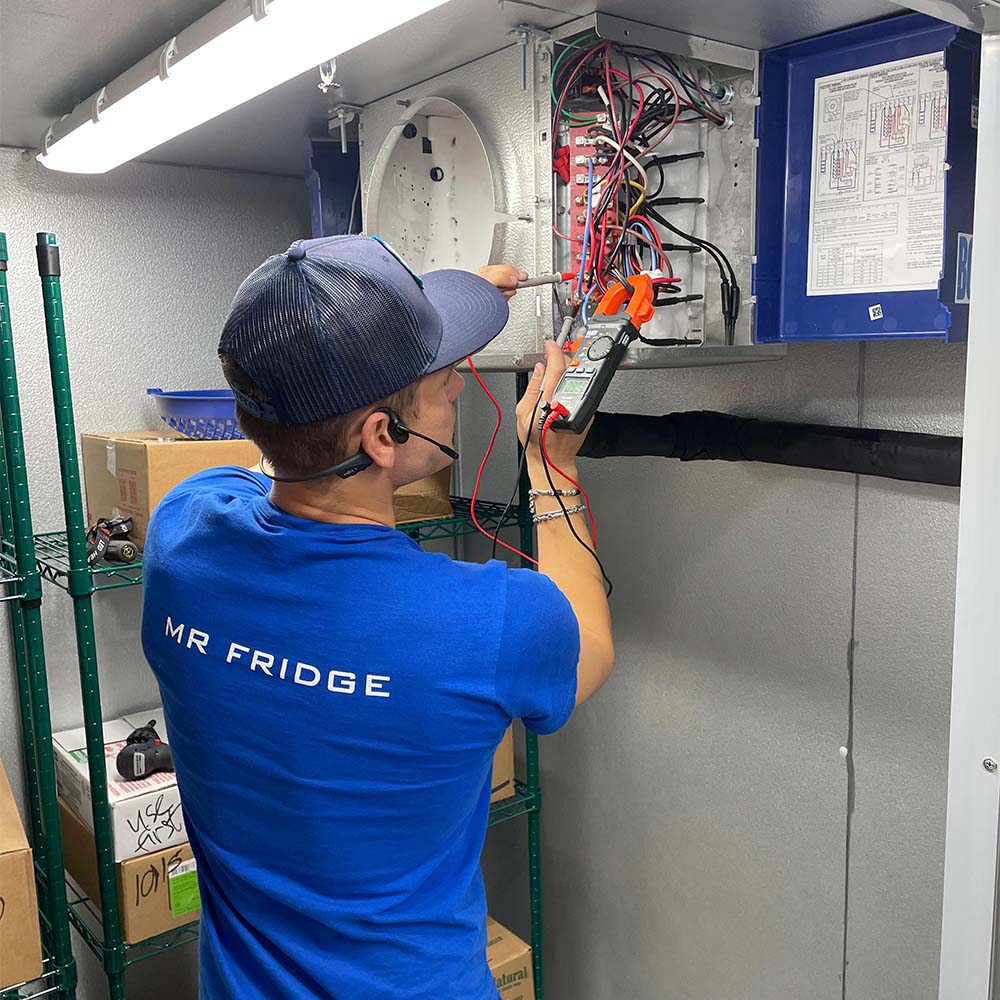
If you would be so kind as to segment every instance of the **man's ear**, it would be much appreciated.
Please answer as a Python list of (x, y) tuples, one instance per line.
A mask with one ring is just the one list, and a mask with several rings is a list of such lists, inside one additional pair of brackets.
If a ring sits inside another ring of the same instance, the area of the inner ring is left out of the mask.
[(379, 411), (373, 411), (363, 421), (361, 427), (361, 447), (372, 460), (374, 464), (382, 468), (391, 468), (395, 465), (396, 451), (396, 445), (389, 432), (389, 418), (386, 413)]

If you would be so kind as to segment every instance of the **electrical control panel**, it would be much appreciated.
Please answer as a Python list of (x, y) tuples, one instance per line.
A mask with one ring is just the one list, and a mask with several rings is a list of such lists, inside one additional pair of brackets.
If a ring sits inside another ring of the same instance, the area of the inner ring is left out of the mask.
[[(654, 315), (624, 358), (623, 366), (662, 367), (780, 358), (785, 340), (896, 336), (962, 336), (962, 260), (969, 261), (975, 142), (972, 124), (976, 70), (963, 32), (922, 15), (908, 14), (764, 53), (597, 13), (548, 32), (532, 32), (529, 44), (498, 51), (365, 106), (359, 115), (360, 173), (365, 228), (384, 237), (418, 270), (511, 261), (533, 274), (573, 272), (571, 282), (523, 290), (511, 302), (511, 321), (480, 358), (484, 368), (524, 368), (542, 352), (545, 339), (567, 333), (575, 340), (609, 286), (642, 271), (655, 285)], [(910, 274), (900, 257), (918, 261)]]

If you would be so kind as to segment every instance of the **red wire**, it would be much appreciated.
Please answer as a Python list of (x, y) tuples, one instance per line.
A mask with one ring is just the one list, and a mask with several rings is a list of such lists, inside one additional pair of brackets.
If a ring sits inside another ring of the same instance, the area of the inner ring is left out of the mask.
[(584, 499), (587, 513), (590, 523), (594, 550), (597, 550), (597, 537), (596, 522), (592, 513), (588, 494), (576, 480), (569, 476), (551, 461), (548, 455), (545, 440), (545, 435), (551, 424), (556, 418), (556, 414), (552, 414), (547, 418), (542, 427), (540, 438), (540, 444), (546, 463), (566, 480), (579, 490)]
[[(476, 517), (476, 506), (482, 475), (493, 448), (502, 423), (502, 411), (496, 399), (482, 380), (470, 356), (467, 361), (477, 381), (492, 402), (497, 411), (497, 420), (489, 443), (479, 468), (470, 504), (470, 512), (473, 523), (477, 530), (493, 542), (494, 534), (483, 528)], [(496, 543), (516, 554), (533, 565), (537, 566), (539, 562), (520, 550), (497, 538)]]
[(605, 78), (607, 86), (607, 96), (611, 120), (614, 134), (620, 143), (624, 145), (621, 135), (621, 131), (618, 123), (611, 78), (610, 47), (604, 51), (605, 69)]

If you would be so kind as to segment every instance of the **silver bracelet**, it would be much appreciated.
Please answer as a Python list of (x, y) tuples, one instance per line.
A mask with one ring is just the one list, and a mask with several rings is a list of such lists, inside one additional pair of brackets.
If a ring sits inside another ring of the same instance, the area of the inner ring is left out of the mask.
[(570, 515), (582, 512), (586, 509), (584, 504), (578, 504), (578, 505), (541, 514), (533, 515), (532, 522), (536, 524), (564, 517), (569, 517)]
[(576, 488), (573, 489), (542, 490), (534, 489), (529, 489), (528, 494), (528, 504), (530, 513), (534, 516), (535, 512), (535, 496), (562, 497), (580, 496), (580, 490)]

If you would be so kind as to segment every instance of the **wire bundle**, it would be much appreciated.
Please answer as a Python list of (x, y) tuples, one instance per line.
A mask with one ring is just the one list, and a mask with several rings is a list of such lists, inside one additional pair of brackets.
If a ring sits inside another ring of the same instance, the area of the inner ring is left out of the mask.
[[(666, 218), (662, 210), (671, 206), (703, 204), (703, 198), (661, 196), (667, 165), (705, 155), (702, 151), (662, 156), (653, 153), (678, 126), (705, 123), (724, 127), (730, 120), (717, 104), (728, 92), (705, 67), (696, 68), (685, 58), (599, 40), (591, 33), (564, 46), (555, 60), (550, 81), (554, 105), (553, 137), (567, 127), (586, 129), (594, 144), (588, 163), (584, 227), (579, 274), (573, 293), (585, 321), (592, 296), (601, 297), (613, 283), (642, 270), (661, 271), (662, 277), (656, 279), (658, 306), (691, 301), (702, 296), (682, 294), (668, 254), (706, 252), (719, 269), (721, 302), (727, 343), (733, 343), (741, 296), (734, 269), (723, 251), (711, 242), (684, 231)], [(686, 241), (680, 244), (664, 243), (658, 227)], [(560, 239), (571, 239), (555, 229)]]

